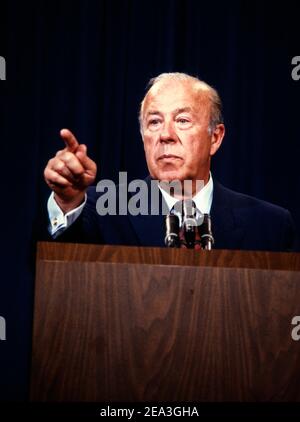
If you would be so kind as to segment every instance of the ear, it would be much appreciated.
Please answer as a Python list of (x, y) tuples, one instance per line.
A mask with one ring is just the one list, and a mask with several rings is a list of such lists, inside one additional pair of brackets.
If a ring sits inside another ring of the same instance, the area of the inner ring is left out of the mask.
[(225, 134), (225, 128), (224, 124), (218, 124), (215, 128), (211, 136), (211, 143), (210, 152), (210, 156), (212, 156), (217, 152), (221, 145)]

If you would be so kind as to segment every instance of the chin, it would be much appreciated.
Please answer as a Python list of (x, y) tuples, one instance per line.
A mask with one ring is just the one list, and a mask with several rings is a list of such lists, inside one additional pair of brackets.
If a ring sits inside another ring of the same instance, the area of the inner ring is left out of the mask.
[(184, 178), (180, 172), (176, 171), (160, 171), (155, 173), (156, 175), (154, 178), (158, 180), (172, 182), (170, 181), (177, 180), (184, 180)]

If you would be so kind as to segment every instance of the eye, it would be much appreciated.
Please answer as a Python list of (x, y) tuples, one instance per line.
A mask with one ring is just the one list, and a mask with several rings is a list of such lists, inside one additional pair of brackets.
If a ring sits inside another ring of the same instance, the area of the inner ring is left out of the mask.
[(156, 118), (152, 118), (154, 119), (150, 119), (148, 122), (148, 127), (157, 127), (160, 123), (161, 122), (160, 119)]
[(185, 127), (183, 128), (191, 126), (192, 122), (190, 118), (186, 117), (177, 117), (176, 120), (177, 125), (181, 126), (179, 127)]

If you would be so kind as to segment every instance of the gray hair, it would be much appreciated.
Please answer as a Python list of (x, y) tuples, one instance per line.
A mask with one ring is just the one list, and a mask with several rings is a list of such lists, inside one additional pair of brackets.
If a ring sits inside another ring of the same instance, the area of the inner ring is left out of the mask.
[(211, 105), (210, 114), (209, 131), (211, 134), (218, 124), (224, 123), (222, 111), (222, 102), (220, 97), (218, 93), (214, 88), (198, 78), (184, 73), (175, 72), (171, 73), (163, 73), (154, 78), (150, 79), (150, 80), (147, 86), (147, 91), (141, 103), (139, 113), (139, 119), (141, 134), (142, 132), (143, 110), (145, 100), (151, 88), (157, 83), (162, 81), (189, 82), (193, 83), (195, 87), (207, 92)]

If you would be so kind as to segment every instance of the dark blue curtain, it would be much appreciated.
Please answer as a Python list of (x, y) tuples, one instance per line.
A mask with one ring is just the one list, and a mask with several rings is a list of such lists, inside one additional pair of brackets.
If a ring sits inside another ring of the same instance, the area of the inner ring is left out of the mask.
[(144, 178), (147, 173), (137, 119), (139, 104), (144, 94), (147, 81), (161, 72), (182, 71), (198, 76), (217, 88), (223, 99), (227, 132), (223, 146), (213, 161), (213, 175), (227, 186), (289, 208), (300, 230), (299, 170), (299, 119), (300, 83), (291, 79), (292, 57), (300, 54), (296, 2), (239, 1), (157, 0), (42, 1), (34, 3), (10, 0), (0, 5), (0, 55), (6, 58), (6, 81), (0, 82), (1, 214), (1, 252), (0, 315), (7, 319), (7, 341), (0, 341), (0, 400), (27, 400), (31, 341), (35, 239), (34, 222), (45, 205), (49, 192), (43, 181), (43, 169), (49, 158), (64, 145), (59, 137), (59, 128), (66, 127), (74, 131), (80, 141), (87, 144), (90, 155), (98, 164), (98, 177), (116, 179), (119, 171), (127, 171), (130, 178)]

